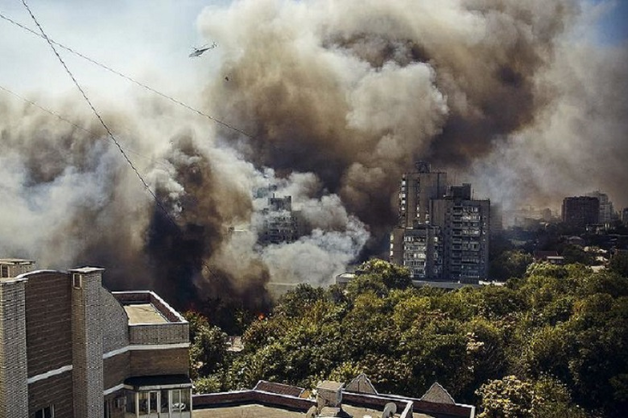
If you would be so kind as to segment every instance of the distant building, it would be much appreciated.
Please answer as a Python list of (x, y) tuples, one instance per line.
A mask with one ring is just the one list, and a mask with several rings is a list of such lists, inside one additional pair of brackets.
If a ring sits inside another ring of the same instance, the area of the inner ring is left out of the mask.
[(599, 222), (600, 202), (597, 197), (584, 196), (564, 198), (562, 205), (562, 221), (567, 224), (574, 227), (586, 227), (587, 225), (598, 224)]
[(536, 228), (543, 222), (549, 222), (553, 221), (552, 209), (546, 208), (539, 209), (532, 206), (526, 206), (510, 212), (512, 219), (512, 225), (516, 227), (520, 227), (525, 229)]
[(564, 265), (565, 261), (564, 257), (559, 255), (557, 251), (534, 251), (533, 257), (536, 262), (545, 262), (556, 265)]
[(415, 227), (419, 225), (431, 225), (431, 209), (432, 201), (442, 197), (446, 194), (448, 185), (447, 180), (447, 174), (444, 172), (431, 172), (429, 164), (422, 162), (416, 163), (414, 172), (404, 174), (401, 182), (399, 194), (399, 226), (406, 229)]
[(47, 270), (31, 271), (35, 263), (27, 260), (1, 259), (0, 264), (0, 401), (0, 417), (15, 418), (52, 417), (97, 418), (147, 417), (151, 416), (191, 418), (191, 395), (192, 383), (189, 377), (189, 323), (153, 292), (109, 292), (101, 286), (103, 269), (88, 267), (70, 270), (66, 272)]
[(390, 260), (394, 263), (408, 267), (413, 278), (424, 279), (428, 278), (441, 279), (443, 271), (442, 249), (440, 241), (440, 231), (438, 227), (427, 225), (418, 225), (417, 227), (405, 229), (396, 229), (393, 233), (400, 234), (401, 248), (390, 254), (396, 256)]
[(491, 204), (490, 209), (490, 234), (495, 235), (503, 232), (503, 215), (502, 206), (499, 204)]
[(609, 199), (608, 195), (599, 191), (595, 191), (585, 195), (589, 197), (594, 197), (598, 199), (599, 203), (599, 208), (598, 223), (604, 224), (609, 223), (613, 221), (615, 217), (615, 213), (612, 202)]
[(628, 208), (624, 208), (622, 211), (621, 215), (621, 219), (623, 223), (628, 225)]
[(490, 229), (490, 201), (471, 199), (471, 184), (464, 184), (460, 186), (452, 186), (444, 198), (435, 200), (433, 204), (434, 208), (433, 222), (442, 230), (443, 252), (443, 270), (445, 275), (449, 280), (467, 283), (475, 283), (488, 276), (489, 235)]
[(259, 242), (265, 245), (294, 242), (300, 238), (304, 232), (303, 220), (300, 211), (293, 211), (291, 196), (281, 197), (276, 197), (274, 195), (268, 199), (268, 207), (262, 211), (263, 219), (263, 226), (259, 236)]
[(421, 162), (416, 164), (415, 171), (404, 175), (401, 182), (399, 197), (399, 221), (397, 227), (391, 232), (390, 251), (390, 259), (392, 263), (408, 267), (414, 280), (439, 280), (475, 283), (488, 276), (488, 252), (490, 228), (499, 229), (500, 225), (491, 224), (490, 201), (472, 199), (470, 183), (459, 186), (448, 186), (445, 172), (431, 172), (428, 164)]

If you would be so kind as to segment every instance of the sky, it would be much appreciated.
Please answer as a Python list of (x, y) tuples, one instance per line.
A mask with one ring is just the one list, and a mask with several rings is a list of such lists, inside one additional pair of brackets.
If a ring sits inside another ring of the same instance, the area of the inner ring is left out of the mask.
[[(74, 127), (58, 121), (0, 89), (0, 191), (17, 197), (0, 209), (0, 252), (32, 257), (49, 264), (102, 262), (117, 257), (121, 268), (138, 265), (156, 266), (180, 276), (180, 266), (159, 261), (183, 235), (191, 272), (203, 265), (221, 277), (263, 277), (282, 282), (315, 276), (314, 283), (327, 282), (360, 253), (379, 254), (396, 219), (396, 194), (399, 178), (421, 156), (451, 173), (450, 178), (473, 183), (476, 197), (487, 197), (509, 209), (530, 205), (558, 209), (561, 197), (599, 190), (608, 193), (618, 208), (628, 206), (626, 133), (628, 30), (628, 1), (528, 0), (366, 0), (252, 0), (228, 1), (172, 0), (94, 2), (29, 0), (29, 6), (50, 38), (229, 125), (216, 124), (63, 50), (59, 52), (94, 105), (112, 127), (142, 175), (183, 231), (175, 236), (154, 211), (154, 203), (115, 146), (103, 140), (98, 123), (44, 40), (0, 18), (0, 86), (72, 120)], [(251, 193), (264, 184), (293, 197), (293, 206), (304, 213), (312, 231), (299, 242), (258, 252), (254, 230), (265, 221), (259, 212), (265, 201)], [(0, 0), (0, 14), (28, 27), (36, 28), (20, 0)], [(216, 42), (218, 46), (196, 58), (187, 57), (193, 49)], [(198, 289), (200, 279), (191, 273), (189, 282)]]
[[(119, 0), (90, 2), (75, 0), (56, 2), (45, 0), (32, 0), (27, 2), (51, 38), (123, 73), (148, 84), (153, 83), (167, 92), (178, 92), (184, 86), (186, 95), (194, 94), (189, 82), (199, 79), (216, 67), (221, 54), (218, 49), (198, 60), (186, 59), (193, 47), (212, 43), (213, 39), (208, 39), (199, 32), (197, 20), (205, 8), (225, 8), (232, 2), (225, 0), (156, 0), (148, 2)], [(2, 19), (0, 26), (0, 52), (3, 64), (0, 73), (0, 85), (21, 94), (36, 91), (51, 93), (72, 91), (74, 88), (44, 41)], [(592, 0), (583, 3), (586, 14), (596, 21), (596, 32), (591, 37), (601, 44), (616, 45), (628, 40), (628, 0)], [(131, 87), (124, 81), (64, 52), (79, 80), (94, 89), (106, 91), (114, 87), (113, 96)], [(17, 0), (1, 0), (0, 13), (35, 30), (36, 28), (21, 2)]]
[(600, 41), (615, 44), (619, 43), (628, 39), (628, 0), (618, 0), (611, 2), (606, 2), (603, 0), (595, 0), (593, 4), (600, 5), (604, 8), (605, 11), (597, 26), (598, 28), (598, 36)]
[[(202, 64), (207, 65), (213, 57), (205, 57), (203, 62), (187, 59), (194, 46), (202, 46), (205, 42), (196, 29), (196, 19), (205, 6), (222, 3), (192, 0), (180, 2), (161, 0), (148, 2), (116, 0), (109, 2), (87, 2), (75, 1), (56, 2), (34, 1), (27, 2), (50, 38), (118, 71), (149, 84), (160, 85), (160, 90), (177, 91), (183, 86), (189, 87), (189, 81), (197, 77)], [(75, 88), (52, 53), (45, 41), (4, 20), (0, 26), (0, 51), (4, 63), (0, 72), (0, 84), (18, 93), (41, 92), (54, 96), (59, 93), (72, 92)], [(110, 74), (88, 62), (62, 51), (77, 79), (88, 88), (100, 93), (113, 90), (110, 95), (115, 97), (131, 87), (128, 82)], [(0, 4), (0, 13), (32, 29), (37, 29), (21, 2), (3, 0)]]

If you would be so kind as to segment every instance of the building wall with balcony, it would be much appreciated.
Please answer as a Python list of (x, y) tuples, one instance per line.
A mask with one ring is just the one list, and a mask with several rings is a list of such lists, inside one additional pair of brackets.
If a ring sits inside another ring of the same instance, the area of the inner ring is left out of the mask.
[(490, 200), (476, 200), (461, 198), (446, 198), (434, 201), (434, 222), (442, 228), (444, 268), (443, 276), (447, 280), (474, 283), (486, 278), (488, 274), (489, 239), (490, 231)]

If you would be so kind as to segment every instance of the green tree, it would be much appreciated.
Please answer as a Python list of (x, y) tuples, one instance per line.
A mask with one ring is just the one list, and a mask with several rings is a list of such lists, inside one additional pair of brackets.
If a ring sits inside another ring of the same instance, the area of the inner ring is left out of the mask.
[(361, 275), (368, 275), (380, 278), (385, 286), (390, 289), (404, 289), (408, 287), (412, 284), (411, 279), (410, 272), (406, 267), (400, 266), (378, 259), (371, 259), (360, 266), (359, 270)]
[(226, 346), (228, 338), (227, 334), (216, 326), (208, 326), (206, 327), (201, 327), (197, 332), (190, 350), (190, 356), (193, 369), (198, 376), (205, 377), (218, 370), (223, 366), (226, 355)]
[(595, 257), (591, 254), (584, 251), (582, 247), (573, 245), (566, 245), (563, 250), (561, 254), (565, 259), (565, 263), (570, 264), (580, 263), (586, 265), (595, 265)]
[(512, 250), (508, 251), (505, 251), (491, 261), (489, 272), (491, 279), (499, 281), (505, 281), (511, 278), (522, 278), (526, 272), (527, 268), (534, 260), (531, 255), (520, 250)]
[(530, 382), (520, 380), (516, 377), (511, 375), (498, 380), (493, 380), (481, 386), (477, 393), (481, 399), (480, 407), (482, 411), (477, 418), (561, 418), (566, 417), (583, 418), (587, 415), (577, 406), (573, 404), (565, 386), (555, 380), (545, 377), (537, 381)]
[(609, 262), (609, 269), (614, 272), (624, 277), (628, 277), (628, 251), (619, 251), (614, 254), (611, 258)]
[(303, 311), (308, 309), (315, 302), (326, 298), (325, 291), (319, 287), (315, 288), (311, 285), (301, 283), (295, 289), (288, 292), (281, 297), (274, 311), (278, 315), (284, 315), (290, 318), (298, 317)]

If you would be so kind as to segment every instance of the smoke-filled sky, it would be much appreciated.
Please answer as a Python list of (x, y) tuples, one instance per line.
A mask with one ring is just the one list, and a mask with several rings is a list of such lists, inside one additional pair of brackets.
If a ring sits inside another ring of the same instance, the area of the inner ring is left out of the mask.
[[(628, 65), (627, 2), (560, 0), (396, 0), (290, 0), (98, 2), (32, 0), (28, 3), (51, 38), (232, 126), (220, 125), (67, 52), (60, 53), (132, 161), (169, 213), (164, 214), (99, 124), (44, 40), (4, 20), (0, 20), (0, 85), (64, 117), (70, 124), (0, 89), (0, 192), (4, 196), (0, 211), (0, 255), (33, 258), (43, 267), (67, 268), (81, 264), (103, 265), (112, 287), (150, 286), (179, 296), (179, 305), (224, 293), (249, 303), (265, 303), (264, 288), (267, 282), (325, 284), (361, 256), (383, 253), (388, 232), (396, 220), (396, 192), (400, 175), (422, 158), (459, 181), (472, 182), (477, 197), (488, 197), (509, 209), (527, 205), (558, 207), (562, 197), (598, 190), (607, 193), (618, 208), (628, 206), (627, 69)], [(258, 190), (273, 187), (278, 196), (292, 195), (294, 208), (303, 212), (309, 232), (296, 243), (263, 247), (256, 244), (261, 206)], [(20, 1), (1, 0), (0, 13), (36, 30)], [(218, 46), (197, 58), (187, 58), (193, 47), (216, 42)]]

